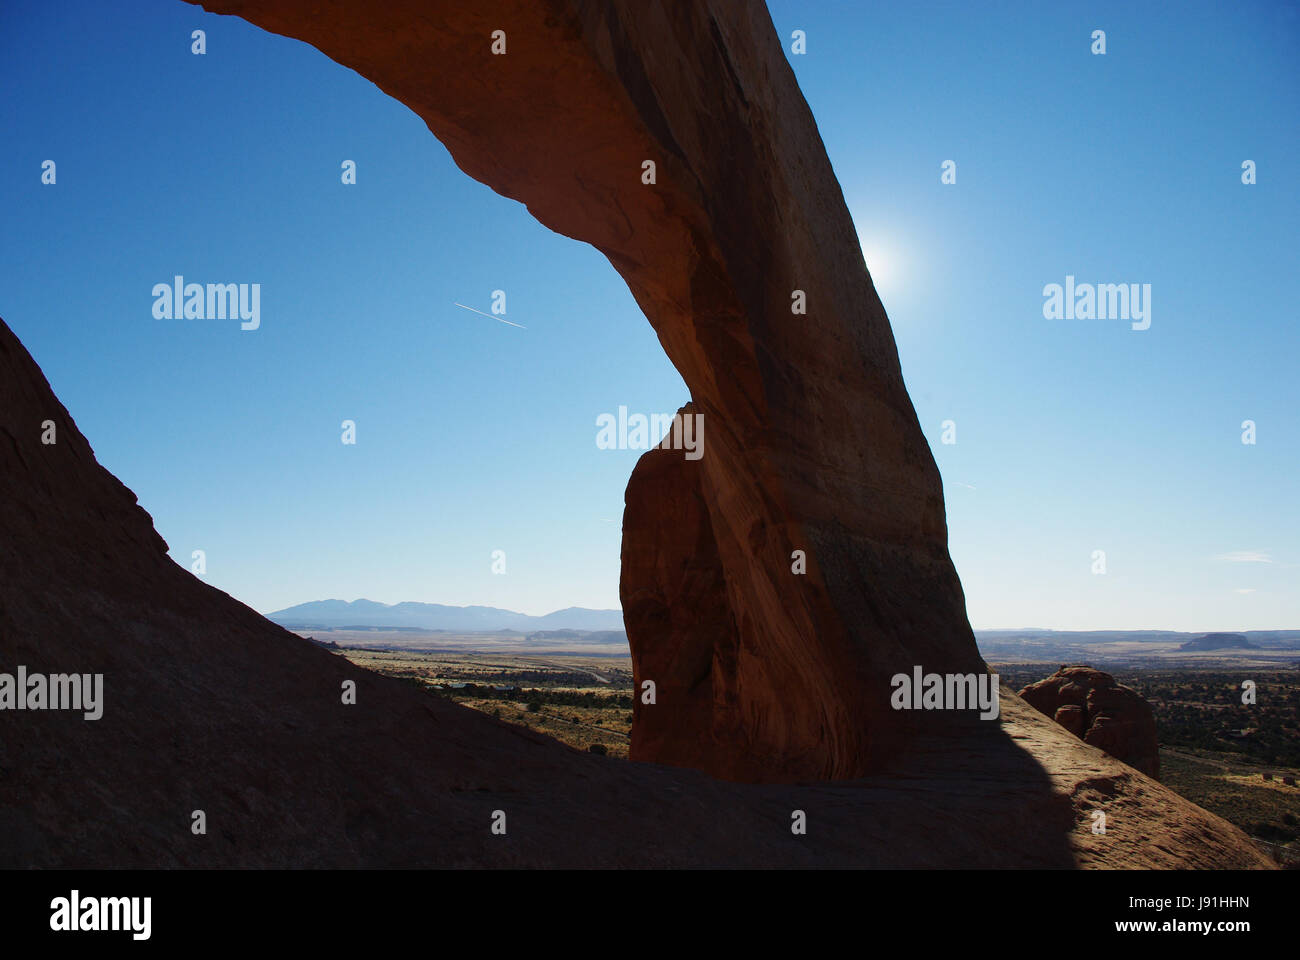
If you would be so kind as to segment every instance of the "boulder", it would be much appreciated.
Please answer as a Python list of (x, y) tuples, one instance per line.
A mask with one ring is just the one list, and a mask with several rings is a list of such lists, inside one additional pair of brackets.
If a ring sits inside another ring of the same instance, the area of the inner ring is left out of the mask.
[(1051, 676), (1026, 687), (1018, 693), (1021, 697), (1081, 739), (1154, 778), (1159, 776), (1159, 761), (1156, 725), (1151, 707), (1137, 691), (1117, 683), (1111, 675), (1086, 666), (1063, 667)]

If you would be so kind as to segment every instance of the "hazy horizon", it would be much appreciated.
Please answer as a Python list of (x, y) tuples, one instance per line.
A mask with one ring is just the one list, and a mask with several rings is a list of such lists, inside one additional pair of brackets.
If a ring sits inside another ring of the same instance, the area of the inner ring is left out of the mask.
[[(977, 632), (1014, 632), (1033, 631), (1085, 633), (1094, 632), (1115, 632), (1124, 633), (1147, 632), (1211, 633), (1236, 633), (1300, 631), (1300, 626), (1212, 628), (1136, 627), (1129, 626), (1079, 627), (1064, 628), (1045, 626), (984, 626), (971, 622), (971, 630)], [(299, 601), (279, 608), (256, 611), (266, 617), (297, 607), (319, 602), (340, 602), (350, 604), (365, 602), (394, 606), (406, 603), (422, 604), (460, 608), (476, 606), (486, 606), (532, 617), (542, 617), (572, 609), (590, 610), (596, 612), (621, 612), (621, 606), (593, 608), (572, 604), (560, 605), (538, 610), (522, 610), (511, 607), (499, 607), (495, 605), (463, 604), (446, 601), (422, 600), (380, 601), (370, 597), (359, 597), (349, 600), (339, 597), (319, 597), (312, 600)]]

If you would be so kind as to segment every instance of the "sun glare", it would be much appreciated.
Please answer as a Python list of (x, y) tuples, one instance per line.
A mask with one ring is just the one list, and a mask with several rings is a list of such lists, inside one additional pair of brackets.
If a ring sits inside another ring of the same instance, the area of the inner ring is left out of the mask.
[(887, 244), (877, 241), (863, 241), (862, 250), (868, 271), (878, 291), (882, 296), (894, 290), (899, 278), (899, 262), (895, 252)]

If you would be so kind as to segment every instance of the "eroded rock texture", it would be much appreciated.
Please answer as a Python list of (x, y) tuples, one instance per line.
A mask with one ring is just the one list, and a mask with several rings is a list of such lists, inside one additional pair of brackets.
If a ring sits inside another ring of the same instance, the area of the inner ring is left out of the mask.
[(1069, 666), (1021, 690), (1018, 695), (1081, 739), (1154, 778), (1159, 776), (1159, 761), (1156, 725), (1151, 707), (1137, 691), (1117, 683), (1111, 675), (1086, 666)]
[[(365, 76), (420, 115), (466, 173), (525, 205), (544, 226), (597, 246), (625, 279), (706, 421), (705, 457), (696, 463), (669, 465), (651, 451), (628, 489), (621, 589), (638, 678), (657, 682), (657, 720), (639, 714), (632, 754), (743, 779), (833, 778), (860, 775), (899, 748), (916, 717), (888, 710), (888, 678), (897, 671), (965, 672), (983, 669), (965, 615), (963, 594), (948, 553), (941, 482), (902, 381), (890, 325), (864, 265), (857, 236), (818, 132), (761, 0), (494, 0), (472, 3), (209, 0), (201, 5), (305, 41)], [(506, 32), (507, 54), (490, 53), (494, 30)], [(807, 574), (791, 574), (793, 551), (807, 554)], [(807, 295), (807, 315), (791, 312), (795, 289)], [(645, 160), (655, 163), (655, 184), (642, 183)], [(673, 503), (687, 505), (689, 523), (667, 512)]]

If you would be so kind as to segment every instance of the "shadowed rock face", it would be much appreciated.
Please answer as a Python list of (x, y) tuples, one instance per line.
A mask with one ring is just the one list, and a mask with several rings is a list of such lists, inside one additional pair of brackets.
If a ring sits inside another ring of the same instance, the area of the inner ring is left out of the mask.
[[(748, 780), (852, 777), (874, 768), (901, 747), (917, 717), (888, 710), (889, 677), (900, 671), (968, 672), (982, 669), (950, 557), (940, 478), (904, 387), (890, 327), (862, 259), (859, 241), (819, 135), (761, 0), (658, 3), (641, 0), (499, 0), (470, 3), (214, 0), (202, 6), (305, 40), (415, 110), (468, 174), (521, 203), (546, 227), (596, 246), (622, 275), (690, 390), (693, 409), (704, 419), (704, 457), (686, 464), (642, 464), (628, 489), (621, 591), (638, 680), (657, 683), (656, 706), (638, 708), (633, 757), (690, 765), (724, 776)], [(490, 53), (494, 30), (506, 31), (507, 54)], [(806, 553), (806, 574), (791, 573), (795, 550)], [(806, 315), (791, 312), (796, 289), (806, 295)], [(645, 161), (655, 163), (655, 184), (642, 183)]]
[(1154, 778), (1159, 776), (1159, 759), (1156, 725), (1151, 707), (1137, 691), (1117, 683), (1111, 675), (1085, 666), (1064, 667), (1051, 676), (1026, 687), (1018, 695), (1081, 739)]

